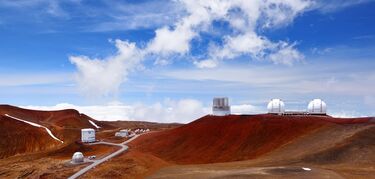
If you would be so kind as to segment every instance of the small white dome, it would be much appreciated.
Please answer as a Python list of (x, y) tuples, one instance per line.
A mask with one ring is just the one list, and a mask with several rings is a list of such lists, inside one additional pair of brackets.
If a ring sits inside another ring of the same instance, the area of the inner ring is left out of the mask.
[(284, 102), (280, 99), (273, 99), (268, 103), (267, 107), (268, 111), (268, 113), (277, 114), (281, 114), (285, 112), (285, 106)]
[(72, 162), (76, 163), (80, 163), (84, 161), (84, 157), (82, 153), (80, 152), (75, 152), (72, 157)]
[(327, 108), (326, 103), (320, 99), (315, 99), (311, 101), (310, 102), (308, 105), (308, 112), (312, 114), (326, 114)]

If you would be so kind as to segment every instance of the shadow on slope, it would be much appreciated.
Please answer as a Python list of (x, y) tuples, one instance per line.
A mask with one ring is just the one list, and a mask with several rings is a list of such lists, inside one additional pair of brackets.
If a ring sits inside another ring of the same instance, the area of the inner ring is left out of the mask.
[(302, 161), (310, 163), (323, 164), (342, 164), (344, 163), (352, 165), (354, 164), (359, 165), (357, 164), (366, 165), (370, 165), (375, 166), (375, 126), (361, 131), (335, 145), (335, 146), (311, 155), (304, 158)]

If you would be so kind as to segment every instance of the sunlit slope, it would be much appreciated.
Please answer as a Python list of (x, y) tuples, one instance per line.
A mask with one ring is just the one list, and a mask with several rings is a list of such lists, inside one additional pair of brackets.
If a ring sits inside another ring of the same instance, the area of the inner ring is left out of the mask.
[(349, 120), (333, 118), (328, 116), (288, 116), (266, 115), (232, 115), (223, 117), (213, 116), (206, 116), (184, 126), (171, 130), (161, 132), (145, 136), (134, 142), (134, 147), (144, 152), (151, 153), (165, 160), (181, 164), (192, 164), (222, 162), (238, 161), (242, 160), (255, 159), (299, 138), (314, 132), (324, 127), (334, 127), (338, 125), (349, 125), (357, 123), (365, 123), (369, 122), (370, 118), (366, 118)]

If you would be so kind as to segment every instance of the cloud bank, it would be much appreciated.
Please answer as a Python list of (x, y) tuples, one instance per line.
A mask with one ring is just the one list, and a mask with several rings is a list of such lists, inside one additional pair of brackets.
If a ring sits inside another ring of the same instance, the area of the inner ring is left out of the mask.
[[(75, 109), (97, 120), (108, 121), (124, 120), (129, 121), (145, 121), (167, 123), (171, 123), (175, 122), (180, 123), (187, 123), (197, 119), (205, 115), (212, 113), (211, 106), (204, 106), (201, 101), (194, 99), (186, 99), (176, 100), (166, 99), (161, 103), (155, 103), (150, 105), (146, 105), (141, 103), (129, 105), (125, 105), (120, 103), (114, 103), (106, 105), (80, 106), (67, 103), (63, 103), (52, 106), (20, 106), (24, 108), (39, 110), (52, 110)], [(265, 109), (248, 104), (243, 104), (239, 105), (235, 105), (231, 106), (233, 114), (252, 114), (261, 112)]]

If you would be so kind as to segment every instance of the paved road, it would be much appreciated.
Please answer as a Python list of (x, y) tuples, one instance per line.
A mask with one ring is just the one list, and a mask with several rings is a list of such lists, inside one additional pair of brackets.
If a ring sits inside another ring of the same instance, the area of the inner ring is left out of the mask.
[(93, 163), (86, 167), (82, 169), (73, 175), (68, 178), (71, 179), (75, 179), (82, 175), (91, 169), (104, 162), (114, 157), (127, 150), (128, 148), (128, 146), (124, 144), (126, 144), (132, 141), (141, 135), (135, 135), (135, 136), (128, 140), (124, 142), (119, 144), (107, 142), (100, 142), (89, 144), (92, 145), (99, 145), (97, 144), (111, 145), (121, 147), (120, 149), (113, 153), (101, 159), (97, 160), (96, 159)]

